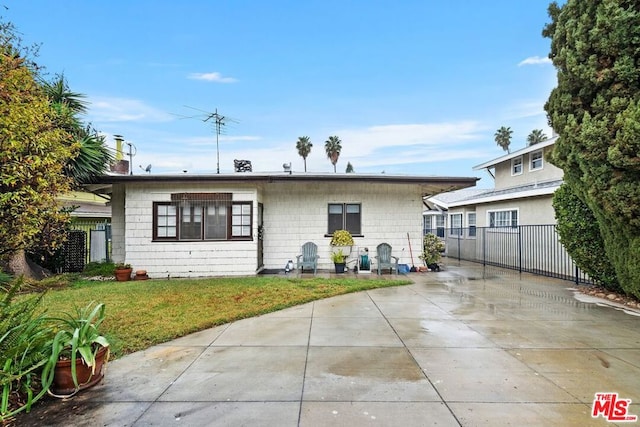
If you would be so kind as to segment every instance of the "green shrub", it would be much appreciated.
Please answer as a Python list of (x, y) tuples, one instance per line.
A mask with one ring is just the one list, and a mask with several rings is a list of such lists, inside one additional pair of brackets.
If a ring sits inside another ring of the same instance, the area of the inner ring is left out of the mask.
[(353, 246), (354, 242), (353, 238), (350, 232), (346, 230), (336, 230), (333, 234), (330, 243), (331, 246)]
[(115, 267), (114, 263), (108, 262), (99, 263), (95, 262), (91, 262), (86, 265), (82, 273), (83, 276), (105, 276), (103, 277), (113, 276), (113, 274)]
[(578, 267), (585, 272), (594, 280), (606, 288), (617, 292), (622, 290), (617, 280), (615, 270), (607, 255), (598, 223), (592, 211), (567, 185), (563, 184), (553, 195), (553, 205), (557, 222), (557, 230), (563, 245)]
[(431, 264), (437, 263), (441, 257), (441, 253), (445, 250), (445, 246), (443, 241), (434, 234), (429, 233), (424, 236), (423, 243), (423, 251), (419, 258), (422, 259), (427, 266)]

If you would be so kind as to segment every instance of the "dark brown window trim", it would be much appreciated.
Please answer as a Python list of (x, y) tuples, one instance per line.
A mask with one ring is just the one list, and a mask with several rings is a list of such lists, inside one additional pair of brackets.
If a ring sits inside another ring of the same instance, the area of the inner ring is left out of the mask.
[[(205, 243), (218, 242), (243, 241), (253, 241), (253, 201), (234, 201), (225, 199), (226, 195), (231, 195), (231, 193), (173, 193), (171, 202), (153, 202), (152, 213), (152, 242), (157, 242), (196, 243), (201, 242)], [(180, 211), (179, 207), (181, 201), (197, 202), (198, 201), (228, 201), (227, 224), (227, 230), (228, 234), (226, 239), (179, 239), (180, 229)], [(158, 237), (157, 233), (158, 221), (157, 206), (176, 206), (176, 237)], [(232, 205), (249, 205), (250, 209), (249, 215), (251, 222), (250, 227), (251, 231), (249, 236), (232, 236)], [(189, 195), (194, 194), (197, 196), (207, 196), (202, 198), (197, 198), (181, 197), (184, 195)], [(224, 195), (222, 198), (207, 198), (208, 196)]]

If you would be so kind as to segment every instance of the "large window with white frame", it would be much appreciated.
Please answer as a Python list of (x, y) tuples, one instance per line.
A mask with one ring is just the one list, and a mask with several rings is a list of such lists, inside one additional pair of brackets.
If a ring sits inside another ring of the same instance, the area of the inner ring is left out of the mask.
[(476, 236), (476, 213), (474, 212), (468, 212), (467, 215), (467, 236), (471, 238), (475, 238)]
[(517, 208), (512, 210), (501, 210), (491, 211), (487, 212), (489, 228), (507, 228), (512, 227), (514, 228), (518, 226), (518, 212)]
[(532, 152), (529, 154), (530, 162), (529, 168), (531, 171), (543, 169), (543, 150), (541, 149), (542, 150), (537, 150)]
[(179, 193), (171, 195), (172, 201), (168, 202), (153, 202), (153, 241), (203, 241), (252, 240), (252, 202), (233, 201), (230, 193)]
[(523, 160), (522, 156), (514, 157), (511, 161), (511, 175), (519, 175), (523, 173)]

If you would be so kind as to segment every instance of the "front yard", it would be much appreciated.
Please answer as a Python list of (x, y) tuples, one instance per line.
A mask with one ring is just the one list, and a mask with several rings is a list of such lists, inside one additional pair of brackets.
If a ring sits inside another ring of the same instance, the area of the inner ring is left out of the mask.
[(166, 341), (221, 324), (274, 311), (308, 302), (341, 294), (376, 288), (412, 283), (404, 278), (369, 279), (345, 278), (306, 278), (262, 276), (258, 277), (154, 280), (122, 282), (79, 280), (64, 288), (48, 290), (42, 305), (49, 315), (72, 310), (76, 307), (83, 307), (92, 301), (106, 303), (106, 318), (100, 331), (110, 339), (112, 357), (116, 358)]

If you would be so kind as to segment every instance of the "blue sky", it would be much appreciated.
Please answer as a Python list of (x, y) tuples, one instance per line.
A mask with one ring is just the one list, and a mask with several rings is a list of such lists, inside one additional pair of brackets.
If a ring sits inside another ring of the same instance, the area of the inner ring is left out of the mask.
[(204, 114), (216, 111), (227, 119), (219, 139), (221, 173), (233, 171), (233, 159), (251, 160), (254, 171), (282, 171), (282, 164), (291, 162), (294, 172), (305, 170), (294, 146), (299, 136), (308, 135), (314, 145), (306, 163), (309, 172), (333, 172), (323, 144), (330, 134), (340, 136), (343, 148), (336, 168), (343, 173), (349, 161), (358, 173), (376, 173), (482, 177), (479, 186), (493, 186), (485, 171), (472, 171), (473, 166), (505, 154), (493, 141), (496, 129), (504, 125), (513, 128), (512, 150), (522, 148), (531, 129), (540, 128), (550, 135), (543, 106), (556, 81), (555, 70), (548, 60), (549, 41), (540, 35), (548, 20), (546, 0), (356, 1), (225, 0), (217, 1), (99, 1), (2, 0), (0, 14), (18, 28), (25, 43), (41, 43), (38, 61), (50, 75), (64, 73), (73, 91), (86, 94), (90, 104), (86, 120), (107, 136), (108, 145), (115, 146), (113, 134), (120, 134), (138, 150), (133, 160), (134, 173), (145, 173), (138, 167), (152, 164), (152, 173), (192, 172), (216, 173), (216, 132)]

